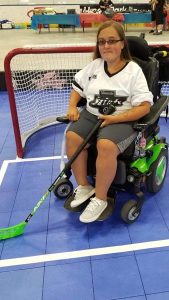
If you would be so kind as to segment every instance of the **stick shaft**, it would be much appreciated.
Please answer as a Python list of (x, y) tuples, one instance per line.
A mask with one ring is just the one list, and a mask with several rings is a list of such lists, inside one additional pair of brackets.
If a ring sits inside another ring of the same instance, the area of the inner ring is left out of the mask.
[(36, 205), (31, 212), (27, 217), (25, 220), (26, 223), (28, 223), (30, 219), (31, 219), (38, 209), (43, 203), (46, 199), (48, 196), (50, 192), (48, 190), (42, 197)]

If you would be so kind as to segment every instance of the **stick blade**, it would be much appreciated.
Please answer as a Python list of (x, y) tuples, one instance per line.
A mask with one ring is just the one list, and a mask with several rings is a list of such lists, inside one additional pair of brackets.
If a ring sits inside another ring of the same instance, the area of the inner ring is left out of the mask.
[(5, 228), (1, 228), (0, 231), (0, 240), (3, 240), (15, 237), (23, 234), (26, 226), (28, 224), (25, 221), (24, 222), (17, 224), (17, 225)]

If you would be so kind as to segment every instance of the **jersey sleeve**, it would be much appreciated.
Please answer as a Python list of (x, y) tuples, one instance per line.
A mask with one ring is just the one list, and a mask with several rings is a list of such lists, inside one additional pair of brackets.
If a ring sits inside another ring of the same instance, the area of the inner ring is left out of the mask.
[(88, 85), (90, 80), (92, 67), (94, 63), (94, 61), (93, 61), (83, 68), (83, 69), (76, 73), (72, 84), (73, 89), (80, 94), (81, 97), (85, 97), (85, 90), (87, 86)]
[(136, 74), (135, 73), (134, 79), (132, 85), (131, 98), (131, 102), (132, 106), (138, 106), (143, 102), (147, 101), (148, 102), (152, 105), (153, 105), (153, 95), (149, 89), (148, 86), (145, 76), (141, 68), (138, 66), (139, 67)]

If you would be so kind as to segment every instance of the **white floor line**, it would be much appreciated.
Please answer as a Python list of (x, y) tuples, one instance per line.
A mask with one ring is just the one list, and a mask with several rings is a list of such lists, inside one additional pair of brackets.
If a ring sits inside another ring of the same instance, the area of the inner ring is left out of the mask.
[[(10, 163), (17, 163), (28, 162), (39, 161), (43, 160), (41, 161), (48, 160), (62, 159), (61, 158), (60, 154), (59, 156), (42, 157), (32, 158), (24, 158), (26, 159), (22, 158), (18, 158), (18, 157), (15, 159), (11, 160), (7, 160), (9, 164)], [(66, 156), (65, 157), (66, 159)]]
[(0, 171), (0, 185), (1, 185), (6, 172), (8, 165), (9, 161), (8, 163), (8, 160), (4, 160), (6, 161), (3, 161)]
[[(7, 169), (8, 165), (8, 164), (15, 163), (33, 162), (37, 161), (52, 160), (60, 160), (61, 158), (61, 156), (54, 156), (52, 157), (47, 157), (31, 158), (21, 159), (17, 157), (16, 159), (10, 160), (4, 160), (0, 169), (0, 185), (1, 185)], [(67, 158), (65, 155), (64, 158)]]
[(82, 250), (59, 253), (48, 254), (44, 255), (25, 257), (20, 258), (6, 259), (0, 261), (0, 268), (5, 267), (17, 266), (22, 265), (27, 265), (31, 264), (48, 262), (62, 260), (73, 259), (85, 257), (89, 257), (96, 256), (105, 255), (117, 253), (122, 253), (126, 252), (144, 250), (154, 248), (158, 248), (165, 247), (169, 246), (169, 239), (165, 239), (167, 240), (161, 240), (148, 242), (131, 244), (123, 245), (119, 246), (115, 246), (100, 248)]

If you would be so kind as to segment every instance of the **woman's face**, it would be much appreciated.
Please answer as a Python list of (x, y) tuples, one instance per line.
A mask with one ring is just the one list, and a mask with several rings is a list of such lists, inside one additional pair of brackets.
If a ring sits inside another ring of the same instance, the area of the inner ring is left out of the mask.
[(108, 63), (116, 63), (121, 60), (121, 52), (124, 47), (124, 41), (121, 41), (119, 36), (116, 30), (112, 27), (109, 27), (104, 29), (99, 33), (98, 40), (98, 45), (101, 57)]

